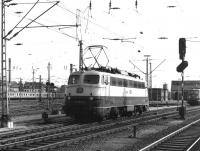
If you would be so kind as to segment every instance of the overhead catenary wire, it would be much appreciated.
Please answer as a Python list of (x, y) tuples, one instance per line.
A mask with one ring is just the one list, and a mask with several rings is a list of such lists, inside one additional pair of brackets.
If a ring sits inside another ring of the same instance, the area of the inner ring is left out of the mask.
[[(73, 36), (70, 35), (61, 31), (60, 28), (56, 29), (51, 27), (54, 27), (54, 25), (51, 26), (50, 24), (49, 26), (41, 23), (32, 19), (25, 17), (25, 19), (30, 20), (39, 25), (41, 26), (26, 27), (29, 28), (34, 28), (39, 27), (37, 28), (42, 27), (43, 27), (58, 33), (69, 37), (73, 39), (77, 40), (77, 37)], [(75, 24), (77, 25), (64, 25), (62, 26), (67, 26), (63, 28), (66, 28), (68, 26), (69, 26), (69, 28), (73, 27), (77, 27), (81, 25), (79, 24)], [(83, 43), (84, 46), (88, 46), (90, 44), (86, 42)], [(63, 25), (56, 25), (59, 26), (57, 27), (61, 26)], [(19, 28), (24, 28), (22, 27), (16, 27)]]
[[(121, 21), (117, 19), (117, 20), (115, 19), (119, 17), (118, 16), (114, 16), (116, 15), (110, 13), (110, 14), (107, 12), (98, 10), (98, 8), (96, 8), (95, 11), (102, 12), (102, 13), (106, 13), (106, 15), (108, 15), (113, 18), (117, 21), (121, 23)], [(134, 41), (136, 42), (121, 40), (124, 42), (129, 42), (133, 43), (138, 46), (140, 47), (144, 47), (142, 46), (139, 44), (137, 43), (139, 42)], [(122, 37), (122, 39), (127, 39), (127, 38), (123, 36), (118, 33), (112, 33), (113, 34), (118, 36), (116, 37)], [(138, 32), (141, 34), (143, 34), (143, 31)], [(106, 31), (110, 33), (111, 33), (110, 31), (106, 30), (104, 31)], [(122, 22), (123, 24), (124, 26), (124, 22)], [(94, 17), (91, 18), (94, 19)], [(136, 37), (138, 38), (137, 35)], [(138, 12), (137, 14), (139, 14)], [(102, 37), (101, 38), (102, 40)]]
[[(87, 21), (88, 19), (88, 23), (89, 22), (98, 27), (112, 34), (119, 36), (120, 35), (116, 33), (112, 31), (111, 31), (103, 26), (94, 22), (87, 18), (81, 15), (80, 14), (80, 18), (81, 18)], [(57, 7), (59, 7), (64, 10), (71, 13), (72, 15), (77, 16), (75, 15), (77, 14), (72, 11), (58, 4)]]
[(85, 34), (88, 29), (88, 21), (91, 16), (92, 19), (92, 12), (91, 14), (92, 6), (91, 0), (88, 7), (87, 6), (88, 10), (87, 17), (88, 17), (86, 26), (85, 30)]
[[(63, 27), (67, 28), (76, 27), (79, 25), (43, 25), (39, 26), (40, 25), (36, 26), (30, 26), (25, 28), (39, 28), (45, 27), (44, 28), (56, 27)], [(25, 27), (15, 27), (18, 28), (23, 28)], [(61, 28), (59, 28), (59, 29), (60, 29)]]
[[(71, 38), (75, 39), (77, 38), (66, 33), (59, 31), (61, 30), (52, 29), (51, 27), (38, 22), (39, 21), (33, 21), (36, 23), (40, 25), (41, 25), (42, 28), (42, 26), (47, 28), (48, 29), (56, 32), (60, 34), (65, 35)], [(74, 26), (70, 26), (72, 27), (76, 27), (78, 25), (72, 25)], [(28, 19), (31, 20), (33, 19)]]
[[(74, 38), (74, 37), (62, 32), (58, 32), (60, 33), (68, 36), (72, 38)], [(80, 16), (81, 18), (83, 17), (81, 16)], [(85, 17), (82, 18), (85, 19)], [(91, 3), (90, 6), (91, 8)], [(88, 22), (88, 17), (87, 20)], [(115, 32), (114, 34), (116, 34)], [(57, 6), (58, 6), (58, 5), (57, 4)], [(73, 12), (72, 11), (72, 13), (73, 13)], [(93, 22), (92, 21), (92, 23), (93, 23)], [(96, 24), (95, 23), (95, 25), (96, 25)], [(106, 30), (107, 32), (107, 29)]]
[[(37, 28), (38, 27), (39, 28), (43, 27), (58, 33), (64, 35), (65, 35), (71, 38), (75, 39), (77, 38), (61, 31), (60, 29), (63, 28), (68, 28), (66, 27), (70, 28), (78, 26), (81, 26), (79, 24), (73, 25), (46, 25), (35, 20), (31, 19), (27, 17), (24, 18), (30, 21), (32, 21), (37, 24), (41, 26), (30, 26), (25, 28)], [(57, 29), (53, 28), (57, 26), (57, 27), (61, 27)], [(25, 27), (15, 27), (18, 28), (23, 28)], [(19, 17), (18, 14), (17, 16)]]
[[(87, 27), (89, 22), (94, 25), (104, 30), (109, 33), (113, 34), (119, 37), (124, 37), (120, 35), (119, 34), (108, 29), (103, 26), (92, 21), (87, 17), (83, 16), (80, 14), (79, 13), (79, 18), (84, 19), (82, 20), (86, 20), (87, 24), (85, 32), (87, 29)], [(63, 6), (61, 6), (61, 3), (56, 6), (66, 11), (67, 12), (68, 12), (77, 17), (77, 12), (75, 13), (72, 11)], [(90, 2), (89, 7), (91, 10), (92, 5), (91, 1)], [(81, 26), (79, 29), (79, 32), (81, 32)], [(79, 12), (83, 13), (85, 12), (83, 12), (79, 10)], [(82, 37), (82, 33), (78, 33), (81, 34), (80, 36)], [(77, 36), (77, 30), (76, 32), (76, 38)], [(50, 2), (49, 0), (46, 1)], [(94, 19), (95, 18), (91, 17), (92, 18)], [(80, 22), (82, 21), (80, 20), (79, 20)], [(75, 39), (78, 40), (78, 39), (79, 38)], [(80, 39), (82, 39), (81, 37)], [(86, 9), (85, 10), (86, 12)]]
[[(15, 5), (20, 4), (36, 4), (32, 2), (19, 2), (17, 3), (10, 3), (13, 4), (17, 4)], [(53, 3), (58, 1), (52, 1), (48, 2), (42, 1), (44, 2), (38, 2), (41, 3), (45, 4), (48, 3)]]
[[(82, 17), (81, 15), (80, 17)], [(57, 6), (58, 6), (58, 5), (57, 4)], [(72, 11), (72, 13), (73, 13), (73, 12)], [(85, 20), (85, 17), (84, 18)], [(87, 19), (88, 21), (88, 18)], [(62, 32), (62, 34), (63, 34), (63, 33)], [(116, 33), (115, 32), (115, 34), (116, 34)]]
[[(119, 34), (108, 31), (108, 29), (104, 28), (104, 27), (89, 20), (89, 18), (85, 18), (85, 17), (80, 15), (80, 18), (88, 20), (87, 21), (87, 23), (90, 22), (95, 25), (96, 25), (101, 28), (102, 28), (106, 31), (116, 35), (117, 35)], [(74, 39), (75, 39), (75, 37), (65, 33), (63, 32), (61, 32), (55, 31), (61, 34), (66, 35)], [(66, 10), (74, 15), (76, 15), (76, 14), (69, 10), (59, 5), (56, 5), (65, 10)], [(89, 7), (90, 10), (91, 8), (91, 0), (90, 3), (88, 7)], [(43, 26), (48, 28), (49, 27), (51, 26), (44, 25)], [(26, 27), (29, 28), (34, 28), (32, 27)], [(48, 3), (50, 2), (52, 1), (48, 1)]]
[(34, 19), (25, 26), (20, 30), (14, 34), (11, 38), (8, 38), (8, 40), (10, 40), (15, 37), (27, 27), (32, 23), (43, 15), (52, 8), (60, 2), (58, 1), (50, 7), (41, 14)]
[(39, 1), (40, 0), (37, 0), (27, 13), (23, 16), (19, 22), (12, 28), (4, 38), (5, 38), (13, 32), (13, 31), (24, 19), (31, 11), (36, 5)]
[[(78, 8), (76, 11), (76, 24), (80, 24), (80, 26), (78, 27), (76, 27), (76, 40), (78, 41), (82, 40), (82, 36), (81, 25), (80, 15), (80, 11)], [(80, 38), (79, 36), (80, 33)], [(79, 30), (79, 31), (78, 32), (78, 30)]]

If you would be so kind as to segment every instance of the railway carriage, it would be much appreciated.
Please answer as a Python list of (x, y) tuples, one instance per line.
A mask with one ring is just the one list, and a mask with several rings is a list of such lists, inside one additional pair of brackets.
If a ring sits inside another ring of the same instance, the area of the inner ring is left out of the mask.
[(200, 89), (190, 89), (192, 90), (187, 90), (187, 103), (191, 105), (199, 105), (200, 103)]
[(83, 119), (87, 118), (98, 119), (102, 120), (102, 119), (114, 117), (131, 115), (137, 112), (141, 113), (148, 110), (149, 103), (147, 95), (147, 90), (145, 87), (145, 83), (138, 75), (129, 73), (123, 74), (117, 69), (95, 69), (91, 70), (81, 71), (71, 73), (69, 77), (64, 108), (65, 113), (70, 116), (74, 117), (77, 119)]

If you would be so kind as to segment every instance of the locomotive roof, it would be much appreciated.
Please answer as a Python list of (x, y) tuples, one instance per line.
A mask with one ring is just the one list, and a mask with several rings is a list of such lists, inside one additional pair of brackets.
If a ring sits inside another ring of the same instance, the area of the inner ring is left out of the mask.
[(83, 74), (88, 74), (86, 73), (91, 74), (96, 74), (103, 73), (107, 73), (111, 75), (122, 76), (131, 77), (133, 78), (142, 80), (140, 76), (136, 74), (125, 71), (120, 70), (116, 68), (90, 68), (92, 69), (88, 69), (86, 70), (73, 72), (72, 74), (78, 75)]

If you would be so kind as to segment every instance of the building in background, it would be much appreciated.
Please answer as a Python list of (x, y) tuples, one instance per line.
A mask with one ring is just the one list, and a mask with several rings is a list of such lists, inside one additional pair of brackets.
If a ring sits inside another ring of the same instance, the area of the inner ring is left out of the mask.
[(41, 92), (39, 91), (43, 92), (46, 92), (45, 87), (46, 85), (42, 83), (36, 82), (25, 82), (23, 85), (23, 91), (26, 92)]
[(41, 82), (26, 82), (24, 83), (20, 82), (18, 83), (14, 81), (12, 81), (9, 87), (8, 96), (11, 99), (37, 99), (41, 100), (41, 98), (47, 98), (48, 96), (52, 98), (60, 98), (60, 99), (64, 98), (64, 92), (58, 91), (61, 89), (54, 86), (52, 89), (52, 86), (49, 93), (47, 90), (47, 85)]
[[(181, 100), (182, 98), (182, 81), (175, 80), (171, 82), (171, 98), (174, 100)], [(184, 100), (187, 100), (188, 95), (187, 94), (189, 90), (196, 89), (200, 89), (200, 80), (186, 80), (188, 81), (184, 81)]]
[(169, 95), (168, 87), (167, 84), (163, 84), (163, 88), (149, 88), (148, 92), (149, 96), (149, 100), (152, 101), (168, 101)]

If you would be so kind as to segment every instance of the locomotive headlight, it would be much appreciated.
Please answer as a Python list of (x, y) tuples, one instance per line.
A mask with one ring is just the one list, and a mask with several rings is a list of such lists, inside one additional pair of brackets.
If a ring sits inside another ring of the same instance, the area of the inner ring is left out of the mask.
[(70, 100), (71, 99), (70, 95), (71, 97), (71, 93), (69, 93), (67, 97), (67, 100)]
[(95, 97), (91, 96), (89, 98), (91, 101), (95, 99), (93, 98)]
[(68, 96), (67, 99), (70, 100), (71, 98), (72, 97)]
[(90, 99), (91, 101), (94, 100), (94, 96), (93, 98), (92, 93), (90, 93), (89, 101)]

